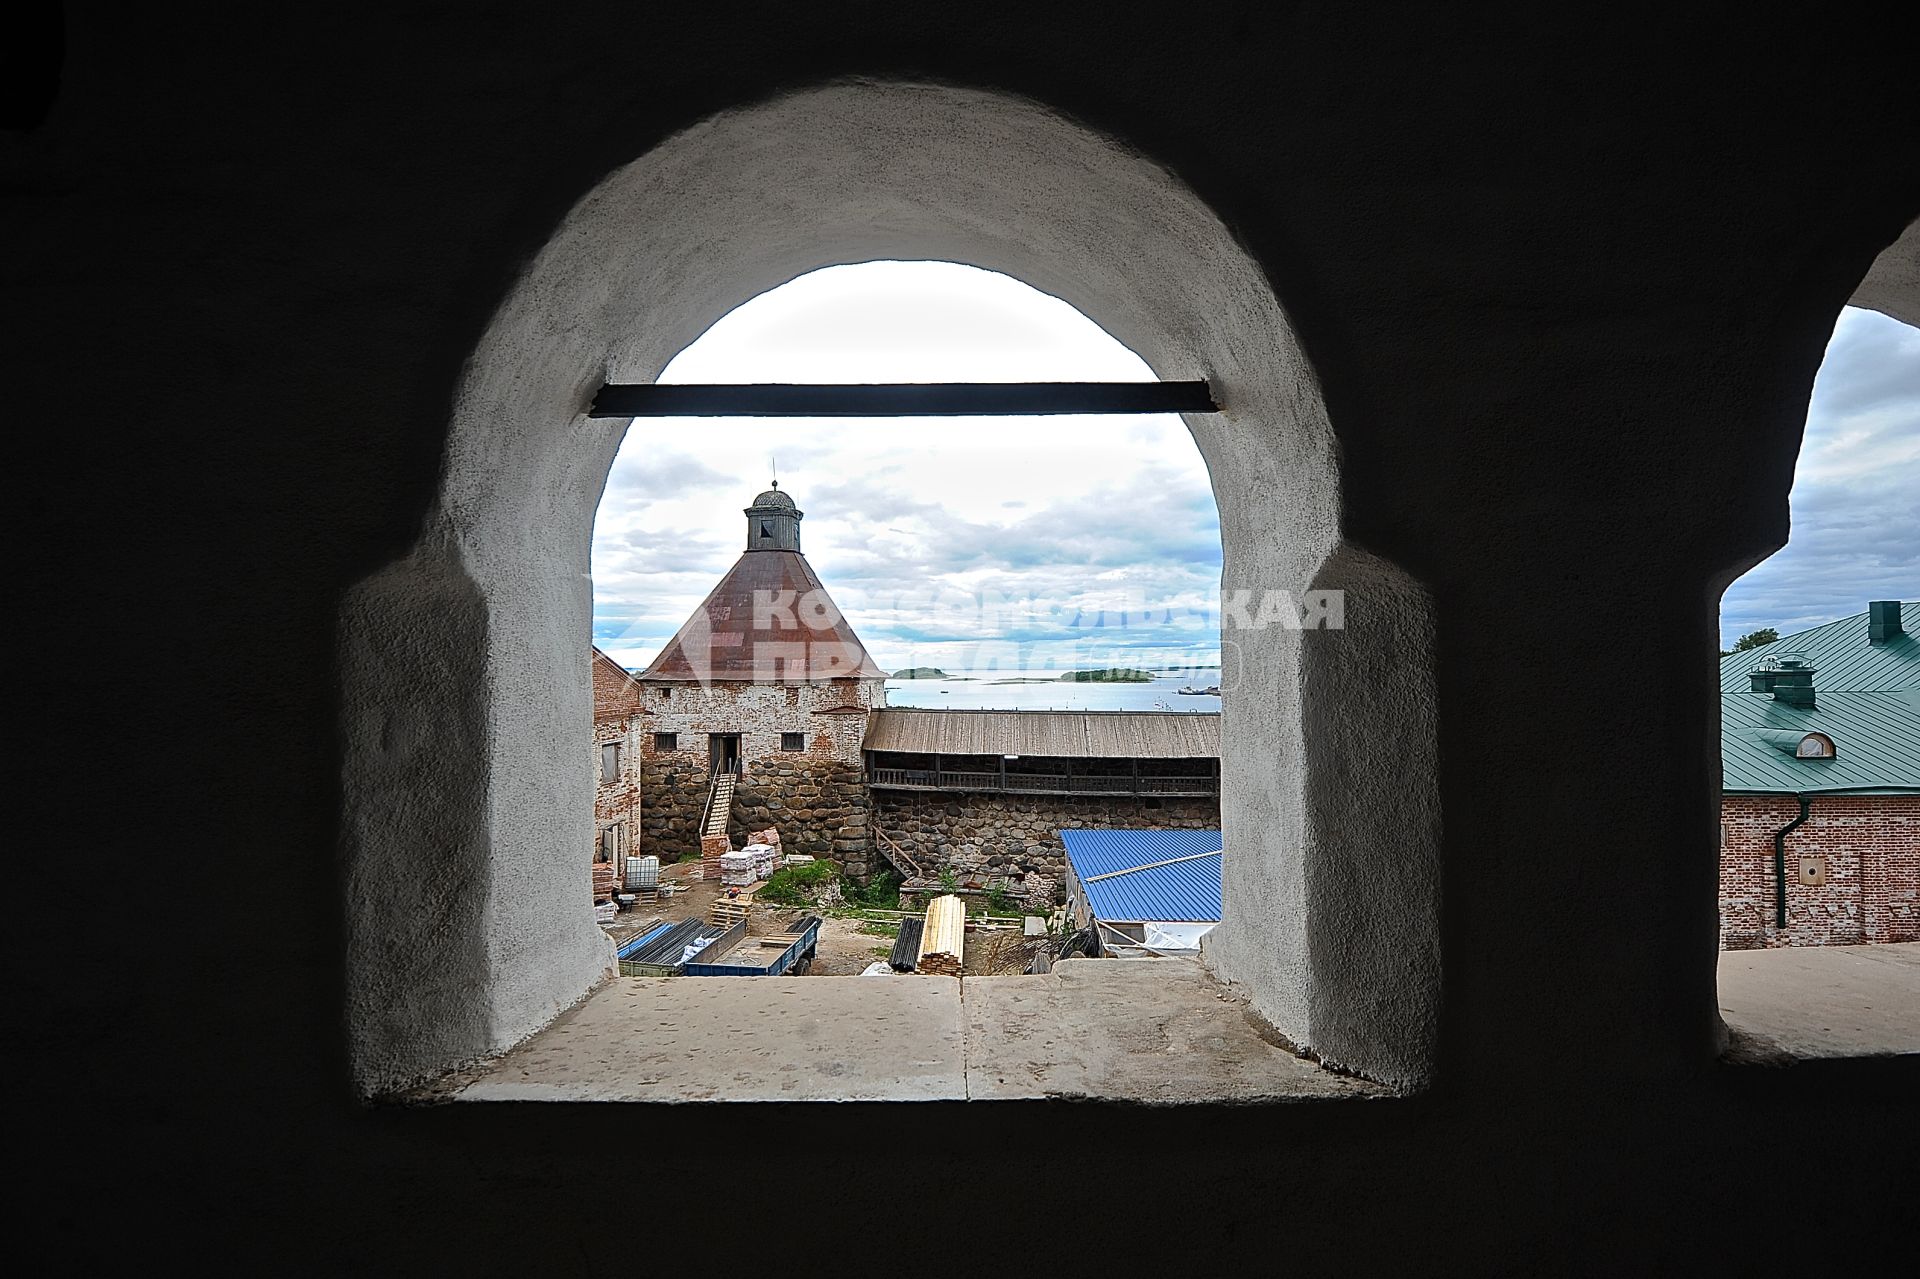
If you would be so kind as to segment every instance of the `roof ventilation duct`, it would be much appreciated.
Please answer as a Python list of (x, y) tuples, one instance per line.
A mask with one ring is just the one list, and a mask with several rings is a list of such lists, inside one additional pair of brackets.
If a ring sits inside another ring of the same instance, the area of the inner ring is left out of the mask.
[(1808, 665), (1805, 655), (1796, 653), (1780, 656), (1774, 670), (1770, 672), (1772, 683), (1771, 691), (1776, 702), (1804, 709), (1814, 709), (1816, 705), (1814, 681), (1815, 669)]
[(1904, 634), (1902, 604), (1899, 600), (1871, 601), (1868, 608), (1869, 620), (1869, 642), (1873, 644), (1888, 643)]

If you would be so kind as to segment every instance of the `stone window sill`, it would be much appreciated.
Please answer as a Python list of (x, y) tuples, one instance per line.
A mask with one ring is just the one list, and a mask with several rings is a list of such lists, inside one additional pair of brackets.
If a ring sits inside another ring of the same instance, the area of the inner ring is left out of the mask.
[(933, 976), (615, 979), (535, 1036), (498, 1059), (429, 1090), (431, 1099), (458, 1102), (527, 1101), (717, 1102), (1001, 1100), (1067, 1098), (1162, 1104), (1327, 1100), (1391, 1096), (1390, 1090), (1323, 1069), (1281, 1047), (1241, 1000), (1191, 960), (1069, 960), (1047, 975), (956, 979)]

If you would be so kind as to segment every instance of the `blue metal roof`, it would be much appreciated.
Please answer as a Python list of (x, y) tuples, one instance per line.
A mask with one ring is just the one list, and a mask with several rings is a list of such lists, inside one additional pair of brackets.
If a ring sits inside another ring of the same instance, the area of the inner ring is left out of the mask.
[[(1219, 830), (1063, 830), (1059, 832), (1070, 864), (1096, 918), (1108, 922), (1219, 922), (1222, 914), (1222, 836)], [(1138, 871), (1133, 868), (1201, 854), (1210, 855)], [(1133, 872), (1089, 882), (1090, 878), (1117, 871)]]

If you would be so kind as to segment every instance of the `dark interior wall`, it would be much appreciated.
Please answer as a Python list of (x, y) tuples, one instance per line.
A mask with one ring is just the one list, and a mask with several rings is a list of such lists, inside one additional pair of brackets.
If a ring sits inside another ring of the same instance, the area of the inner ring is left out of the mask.
[[(1586, 21), (1534, 6), (1409, 14), (1375, 5), (1219, 6), (1130, 18), (1109, 6), (799, 6), (752, 16), (695, 6), (396, 6), (353, 20), (74, 10), (51, 113), (4, 143), (10, 418), (33, 447), (11, 471), (29, 762), (16, 768), (13, 838), (31, 882), (15, 925), (16, 1101), (30, 1108), (34, 1187), (21, 1206), (62, 1248), (421, 1263), (483, 1270), (619, 1260), (617, 1148), (808, 1143), (825, 1212), (782, 1214), (782, 1231), (731, 1243), (760, 1265), (843, 1228), (869, 1255), (901, 1119), (880, 1107), (722, 1111), (517, 1107), (365, 1112), (352, 1101), (343, 1037), (333, 632), (341, 591), (409, 547), (430, 500), (458, 369), (519, 266), (598, 178), (713, 110), (837, 75), (921, 76), (1030, 95), (1142, 148), (1199, 191), (1266, 267), (1320, 373), (1341, 445), (1348, 538), (1413, 572), (1436, 599), (1445, 885), (1442, 1080), (1426, 1097), (1346, 1108), (1156, 1111), (1038, 1105), (917, 1107), (913, 1140), (954, 1149), (958, 1198), (989, 1201), (997, 1237), (1032, 1241), (1059, 1227), (1091, 1258), (1229, 1252), (1281, 1265), (1457, 1271), (1641, 1261), (1720, 1263), (1749, 1251), (1823, 1269), (1891, 1242), (1913, 1193), (1914, 1073), (1899, 1062), (1742, 1073), (1713, 1065), (1715, 598), (1725, 581), (1786, 538), (1786, 495), (1807, 393), (1835, 314), (1875, 255), (1920, 211), (1910, 33), (1841, 16)], [(1594, 779), (1619, 777), (1625, 724), (1664, 749), (1602, 810)], [(92, 702), (132, 731), (108, 792), (98, 771)], [(1148, 1150), (1187, 1171), (1164, 1187), (1095, 1171)], [(676, 1238), (710, 1245), (722, 1223), (694, 1196), (675, 1198)], [(85, 821), (107, 797), (125, 835), (104, 858)], [(157, 929), (134, 962), (110, 942), (132, 911)], [(1785, 1203), (1818, 1186), (1818, 1223), (1784, 1229)], [(1623, 707), (1621, 654), (1642, 692)]]

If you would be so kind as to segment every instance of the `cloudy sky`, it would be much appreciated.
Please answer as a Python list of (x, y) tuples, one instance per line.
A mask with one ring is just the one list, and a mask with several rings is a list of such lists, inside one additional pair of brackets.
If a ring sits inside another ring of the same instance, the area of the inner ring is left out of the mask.
[(1874, 312), (1849, 307), (1841, 315), (1816, 381), (1791, 497), (1790, 543), (1733, 584), (1723, 596), (1720, 621), (1723, 648), (1755, 628), (1771, 627), (1784, 634), (1864, 611), (1869, 599), (1920, 599), (1920, 331)]
[[(746, 507), (774, 474), (805, 512), (801, 541), (811, 564), (881, 665), (1050, 670), (1095, 665), (1169, 666), (1218, 662), (1219, 529), (1206, 471), (1184, 425), (1172, 417), (884, 420), (640, 419), (627, 431), (597, 517), (593, 550), (596, 643), (626, 665), (645, 665), (742, 551)], [(1002, 275), (944, 263), (874, 263), (816, 272), (751, 301), (724, 318), (674, 360), (660, 380), (679, 383), (1153, 380), (1148, 366), (1073, 308)], [(1920, 594), (1920, 333), (1875, 314), (1848, 310), (1837, 329), (1815, 392), (1793, 500), (1793, 543), (1730, 588), (1721, 608), (1724, 637), (1771, 624), (1785, 631), (1862, 610), (1867, 599)]]

